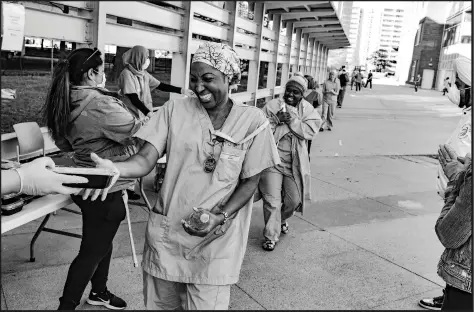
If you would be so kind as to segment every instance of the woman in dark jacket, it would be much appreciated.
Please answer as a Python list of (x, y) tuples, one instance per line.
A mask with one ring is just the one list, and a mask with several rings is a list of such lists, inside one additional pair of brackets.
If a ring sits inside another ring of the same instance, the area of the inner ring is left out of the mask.
[[(96, 167), (89, 154), (93, 152), (103, 157), (114, 161), (125, 160), (137, 152), (137, 140), (131, 138), (144, 122), (133, 117), (119, 97), (118, 93), (111, 92), (104, 88), (105, 82), (104, 66), (100, 51), (84, 48), (75, 50), (63, 61), (56, 66), (47, 98), (43, 110), (44, 118), (51, 135), (60, 150), (74, 152), (73, 161), (77, 167)], [(126, 217), (125, 204), (127, 197), (125, 190), (133, 183), (133, 180), (122, 180), (115, 185), (104, 201), (94, 201), (72, 194), (72, 199), (81, 209), (83, 222), (82, 239), (79, 253), (70, 266), (59, 308), (61, 310), (72, 310), (76, 308), (89, 281), (93, 285), (87, 303), (94, 305), (101, 305), (111, 309), (124, 309), (126, 305), (125, 301), (109, 292), (106, 285), (112, 252), (112, 242), (121, 222)]]
[(446, 249), (441, 256), (438, 266), (438, 274), (446, 283), (443, 305), (441, 309), (446, 311), (459, 310), (472, 311), (473, 307), (472, 296), (472, 211), (473, 207), (472, 198), (472, 166), (471, 155), (467, 154), (464, 158), (460, 158), (452, 148), (448, 145), (441, 145), (438, 153), (441, 165), (445, 173), (449, 180), (445, 195), (445, 204), (437, 221), (435, 227), (436, 233), (440, 241)]

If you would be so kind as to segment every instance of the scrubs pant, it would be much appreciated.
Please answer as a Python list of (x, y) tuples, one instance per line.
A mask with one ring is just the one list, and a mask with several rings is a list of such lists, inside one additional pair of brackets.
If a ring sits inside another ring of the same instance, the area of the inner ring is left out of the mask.
[(278, 242), (281, 232), (281, 226), (290, 218), (301, 203), (300, 195), (294, 178), (283, 174), (274, 169), (268, 170), (267, 168), (262, 174), (260, 181), (259, 188), (262, 196), (265, 227), (263, 233), (266, 240), (270, 240), (274, 242)]
[(334, 116), (336, 103), (331, 103), (324, 101), (322, 107), (322, 116), (321, 116), (323, 121), (320, 127), (320, 128), (324, 128), (324, 127), (327, 123), (327, 125), (330, 130), (333, 126), (333, 122), (332, 121)]
[(192, 284), (168, 281), (155, 277), (144, 271), (143, 272), (143, 284), (144, 302), (147, 310), (228, 310), (230, 299), (230, 285), (214, 285)]
[(93, 201), (89, 199), (83, 200), (81, 196), (72, 195), (71, 197), (74, 202), (81, 209), (83, 222), (82, 237), (79, 253), (70, 265), (66, 281), (58, 310), (73, 310), (79, 304), (84, 291), (90, 280), (92, 287), (92, 292), (99, 293), (105, 291), (108, 278), (109, 269), (113, 247), (112, 242), (119, 228), (121, 221), (125, 219), (126, 213), (125, 206), (122, 195), (122, 191), (117, 191), (107, 195), (104, 201), (99, 200)]

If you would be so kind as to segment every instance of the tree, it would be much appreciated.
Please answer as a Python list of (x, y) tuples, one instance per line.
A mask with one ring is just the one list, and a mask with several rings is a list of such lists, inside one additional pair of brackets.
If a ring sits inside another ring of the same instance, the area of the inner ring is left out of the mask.
[(394, 63), (395, 65), (398, 61), (391, 59), (388, 58), (387, 50), (383, 49), (379, 49), (379, 50), (374, 52), (369, 59), (376, 68), (377, 73), (378, 72), (384, 72), (388, 69), (392, 68)]

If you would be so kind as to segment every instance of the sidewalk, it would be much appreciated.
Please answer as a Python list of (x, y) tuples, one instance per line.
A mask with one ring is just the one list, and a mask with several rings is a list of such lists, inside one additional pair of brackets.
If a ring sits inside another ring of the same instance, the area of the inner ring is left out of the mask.
[[(436, 153), (437, 144), (444, 142), (456, 125), (458, 117), (443, 97), (437, 101), (435, 95), (412, 95), (405, 87), (375, 86), (372, 91), (365, 90), (356, 94), (347, 91), (344, 107), (337, 110), (334, 131), (320, 133), (313, 142), (311, 162), (313, 201), (303, 216), (298, 215), (290, 220), (290, 233), (282, 237), (274, 252), (266, 252), (261, 248), (263, 221), (261, 202), (256, 204), (253, 212), (248, 244), (239, 282), (231, 290), (231, 309), (247, 310), (280, 309), (421, 309), (416, 304), (420, 298), (440, 295), (444, 284), (436, 274), (436, 266), (443, 249), (434, 232), (434, 225), (443, 203), (436, 193), (436, 159), (430, 156)], [(40, 221), (36, 221), (2, 236), (2, 309), (56, 309), (69, 266), (76, 254), (80, 243), (78, 239), (42, 233), (37, 242), (35, 263), (28, 263), (29, 241)], [(133, 267), (127, 226), (124, 221), (115, 239), (109, 286), (110, 290), (127, 301), (129, 310), (143, 309), (141, 269)], [(137, 252), (142, 253), (147, 215), (141, 207), (133, 205), (131, 214)], [(51, 221), (51, 228), (65, 228), (80, 233), (81, 222), (79, 217), (60, 210)], [(98, 309), (85, 304), (78, 309)], [(89, 292), (89, 287), (84, 293), (83, 302)], [(446, 108), (437, 111), (436, 106)]]

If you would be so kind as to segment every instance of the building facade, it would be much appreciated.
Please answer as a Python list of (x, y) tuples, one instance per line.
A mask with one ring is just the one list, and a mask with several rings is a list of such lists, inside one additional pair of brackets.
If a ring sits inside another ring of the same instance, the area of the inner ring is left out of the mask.
[(415, 77), (420, 74), (422, 78), (421, 87), (425, 89), (432, 89), (436, 87), (436, 82), (438, 71), (438, 66), (441, 46), (446, 17), (448, 13), (449, 2), (428, 2), (422, 11), (423, 17), (419, 22), (413, 45), (413, 52), (410, 69), (405, 82), (409, 84), (414, 84)]
[(472, 48), (471, 37), (471, 14), (466, 13), (472, 6), (470, 1), (450, 1), (449, 4), (448, 16), (446, 20), (443, 32), (437, 76), (435, 88), (438, 90), (443, 90), (443, 82), (446, 77), (450, 77), (450, 80), (454, 81), (455, 77), (453, 65), (453, 60), (457, 58), (460, 55), (471, 55)]

